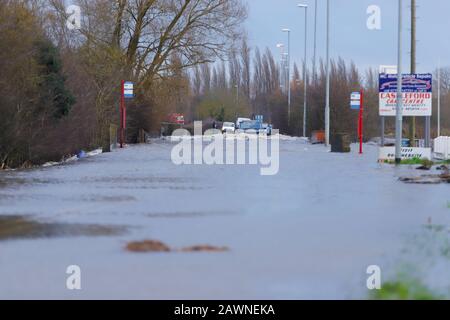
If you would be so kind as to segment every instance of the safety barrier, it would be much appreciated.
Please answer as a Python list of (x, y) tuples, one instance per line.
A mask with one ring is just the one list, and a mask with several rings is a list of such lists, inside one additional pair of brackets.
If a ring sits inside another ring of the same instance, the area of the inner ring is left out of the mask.
[(434, 140), (434, 158), (442, 160), (446, 160), (450, 159), (450, 137), (449, 137), (442, 136), (435, 139)]

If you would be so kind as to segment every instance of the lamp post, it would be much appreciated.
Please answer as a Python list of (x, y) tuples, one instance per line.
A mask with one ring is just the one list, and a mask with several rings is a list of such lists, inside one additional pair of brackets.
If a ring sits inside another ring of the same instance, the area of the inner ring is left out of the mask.
[(325, 145), (328, 147), (330, 144), (330, 0), (327, 0), (327, 27), (326, 35), (327, 33), (326, 40), (326, 95), (325, 118)]
[(306, 64), (307, 58), (307, 25), (308, 27), (307, 21), (308, 23), (307, 18), (308, 6), (304, 4), (298, 4), (298, 7), (301, 8), (305, 9), (305, 34), (304, 39), (305, 37), (304, 50), (304, 67), (303, 65), (304, 73), (304, 100), (303, 121), (303, 137), (306, 137), (306, 133), (307, 111), (307, 62)]
[(315, 0), (315, 4), (314, 23), (314, 41), (313, 60), (313, 79), (315, 82), (316, 78), (316, 65), (317, 47), (317, 15), (318, 9), (317, 11), (318, 5), (317, 0)]
[(399, 11), (398, 14), (398, 61), (397, 84), (397, 95), (396, 118), (396, 132), (395, 155), (395, 163), (400, 165), (401, 161), (402, 135), (403, 118), (402, 113), (403, 106), (402, 87), (403, 82), (402, 75), (402, 0), (398, 0)]
[(290, 52), (290, 34), (291, 30), (286, 28), (281, 30), (283, 31), (281, 32), (286, 32), (288, 35), (288, 44), (287, 63), (287, 68), (288, 68), (287, 72), (287, 76), (288, 96), (288, 126), (290, 126), (291, 110), (291, 93), (290, 74), (291, 65), (290, 61), (291, 57)]

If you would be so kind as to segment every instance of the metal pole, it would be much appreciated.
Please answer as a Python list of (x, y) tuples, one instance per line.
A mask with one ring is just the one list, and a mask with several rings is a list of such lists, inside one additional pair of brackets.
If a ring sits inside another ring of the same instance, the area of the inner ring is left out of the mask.
[(120, 148), (123, 148), (124, 146), (124, 140), (125, 134), (124, 135), (125, 126), (124, 128), (125, 120), (125, 101), (124, 97), (125, 91), (125, 82), (123, 79), (121, 82), (121, 93), (120, 112)]
[(441, 70), (440, 61), (439, 59), (438, 72), (438, 91), (437, 106), (438, 110), (437, 119), (437, 137), (440, 137), (441, 135)]
[(326, 95), (325, 118), (325, 145), (328, 147), (330, 144), (330, 47), (330, 0), (327, 0), (327, 20), (326, 53)]
[(402, 0), (398, 0), (399, 9), (398, 16), (398, 62), (397, 85), (397, 96), (396, 119), (396, 133), (395, 156), (395, 163), (400, 165), (401, 161), (402, 135), (402, 127), (403, 121), (402, 110), (403, 106), (402, 89), (403, 82), (402, 81)]
[(303, 75), (304, 83), (304, 100), (303, 121), (303, 137), (306, 137), (306, 133), (307, 115), (307, 62), (307, 28), (308, 24), (307, 15), (308, 9), (307, 5), (302, 7), (305, 9), (305, 33), (304, 54), (304, 77)]
[(239, 85), (235, 85), (236, 91), (236, 112), (235, 110), (236, 118), (237, 118), (239, 107)]
[(358, 124), (359, 130), (359, 138), (360, 142), (359, 153), (362, 154), (363, 154), (363, 121), (364, 103), (364, 92), (361, 88), (360, 93), (360, 101), (359, 120), (359, 126)]
[(425, 116), (425, 146), (426, 148), (430, 148), (431, 146), (431, 117), (427, 116), (426, 118)]
[(316, 63), (317, 45), (317, 11), (318, 4), (317, 0), (315, 0), (315, 8), (314, 27), (314, 42), (313, 61), (313, 79), (315, 82), (316, 78)]
[(290, 127), (291, 109), (291, 83), (290, 78), (291, 60), (290, 41), (290, 29), (288, 32), (288, 70), (287, 74), (288, 80), (287, 78), (288, 84), (288, 124)]
[[(411, 0), (411, 60), (410, 73), (415, 75), (416, 71), (416, 0)], [(416, 132), (416, 118), (411, 116), (409, 126), (409, 130), (410, 146), (413, 147), (415, 146)]]
[(384, 147), (385, 145), (385, 118), (383, 115), (381, 118), (381, 139), (380, 143), (381, 147)]

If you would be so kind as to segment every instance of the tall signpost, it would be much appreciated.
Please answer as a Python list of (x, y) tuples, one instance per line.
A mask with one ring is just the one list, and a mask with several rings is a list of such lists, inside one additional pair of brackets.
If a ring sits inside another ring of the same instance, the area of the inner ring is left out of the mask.
[[(379, 114), (383, 117), (396, 116), (398, 121), (400, 115), (401, 120), (403, 116), (412, 117), (431, 117), (432, 113), (432, 104), (433, 96), (432, 91), (433, 87), (432, 74), (403, 74), (399, 80), (398, 75), (385, 73), (379, 75)], [(397, 163), (403, 158), (409, 158), (414, 157), (431, 159), (431, 150), (426, 144), (424, 148), (415, 148), (413, 141), (410, 148), (402, 147), (401, 130), (400, 132), (400, 142), (397, 137), (395, 155), (395, 159)], [(391, 160), (393, 152), (390, 151), (390, 147), (380, 147), (380, 160)], [(401, 122), (396, 123), (401, 126)], [(400, 103), (401, 109), (398, 109)]]
[(363, 123), (364, 101), (364, 93), (362, 89), (361, 91), (357, 92), (353, 92), (351, 95), (351, 109), (355, 110), (359, 110), (358, 124), (358, 128), (359, 148), (359, 153), (362, 154), (363, 152)]
[(134, 98), (134, 84), (131, 82), (122, 80), (121, 85), (121, 92), (120, 113), (120, 148), (123, 148), (125, 143), (126, 120), (126, 99), (130, 99)]

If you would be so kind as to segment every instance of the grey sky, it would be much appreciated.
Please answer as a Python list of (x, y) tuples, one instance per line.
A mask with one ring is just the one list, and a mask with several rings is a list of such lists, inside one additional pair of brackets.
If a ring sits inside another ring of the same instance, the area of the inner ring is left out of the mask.
[[(397, 34), (398, 0), (331, 0), (331, 54), (332, 58), (342, 57), (347, 61), (353, 60), (361, 70), (371, 66), (377, 69), (380, 64), (397, 64)], [(300, 64), (303, 58), (304, 28), (304, 10), (296, 7), (299, 2), (309, 5), (309, 60), (312, 56), (313, 37), (314, 0), (247, 0), (250, 11), (247, 27), (251, 44), (263, 48), (268, 47), (279, 57), (279, 50), (275, 45), (280, 42), (287, 43), (287, 34), (281, 32), (282, 27), (292, 29), (291, 38), (292, 59)], [(447, 33), (450, 29), (450, 0), (417, 0), (418, 7), (417, 36), (418, 41), (417, 50), (417, 72), (430, 72), (437, 67), (440, 58), (443, 66), (450, 66), (450, 41)], [(325, 57), (326, 15), (326, 0), (318, 0), (318, 57)], [(410, 0), (403, 0), (404, 24), (404, 68), (409, 72), (410, 30)], [(369, 5), (378, 5), (381, 9), (382, 27), (381, 31), (371, 31), (366, 28), (367, 16), (366, 11)]]

